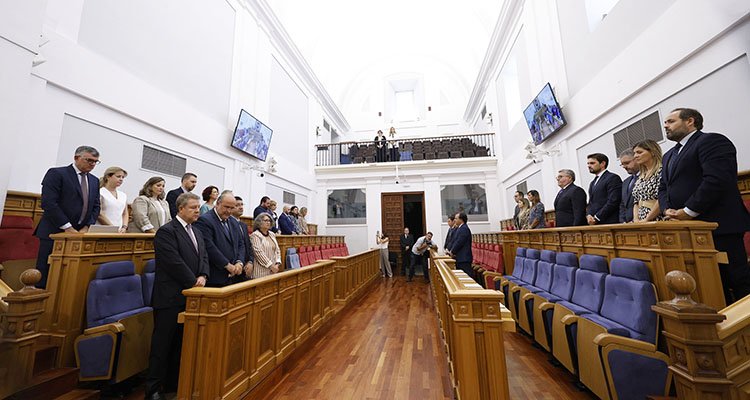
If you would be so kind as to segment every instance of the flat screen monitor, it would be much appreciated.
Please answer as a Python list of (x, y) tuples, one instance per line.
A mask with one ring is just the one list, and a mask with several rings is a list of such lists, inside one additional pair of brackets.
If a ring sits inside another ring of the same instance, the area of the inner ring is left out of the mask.
[(231, 146), (263, 161), (266, 160), (273, 131), (242, 108), (234, 133)]
[(560, 130), (567, 123), (552, 90), (550, 83), (547, 83), (531, 103), (524, 111), (524, 116), (532, 137), (535, 144), (540, 144), (550, 136)]

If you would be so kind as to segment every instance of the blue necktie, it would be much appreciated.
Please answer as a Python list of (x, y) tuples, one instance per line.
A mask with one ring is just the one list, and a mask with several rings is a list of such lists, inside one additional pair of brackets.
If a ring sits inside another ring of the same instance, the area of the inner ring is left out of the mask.
[(670, 177), (672, 176), (678, 160), (679, 154), (679, 152), (682, 146), (682, 144), (678, 142), (674, 147), (674, 151), (675, 150), (670, 158), (668, 168)]

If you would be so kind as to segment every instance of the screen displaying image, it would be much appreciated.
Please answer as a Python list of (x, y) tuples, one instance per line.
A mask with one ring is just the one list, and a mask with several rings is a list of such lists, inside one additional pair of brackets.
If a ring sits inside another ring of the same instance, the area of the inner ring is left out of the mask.
[(243, 109), (240, 113), (239, 119), (232, 139), (231, 146), (265, 162), (267, 156), (273, 131), (250, 114)]
[(524, 110), (524, 116), (532, 137), (535, 144), (539, 144), (545, 140), (551, 135), (567, 124), (549, 83), (547, 83), (542, 90), (534, 99), (530, 105)]

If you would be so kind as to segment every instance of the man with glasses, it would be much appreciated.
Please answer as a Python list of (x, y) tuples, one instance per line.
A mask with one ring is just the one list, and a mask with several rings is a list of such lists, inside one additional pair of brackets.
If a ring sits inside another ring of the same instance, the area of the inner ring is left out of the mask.
[(574, 184), (575, 178), (575, 173), (569, 169), (563, 169), (558, 172), (557, 178), (558, 186), (561, 188), (556, 197), (554, 203), (556, 227), (576, 226), (587, 225), (586, 212), (587, 201), (585, 191), (580, 187)]
[(96, 222), (100, 211), (99, 179), (90, 173), (99, 162), (99, 153), (95, 148), (88, 146), (81, 146), (76, 149), (73, 163), (69, 166), (50, 168), (45, 175), (42, 182), (42, 190), (41, 203), (44, 213), (34, 233), (39, 238), (40, 244), (37, 258), (36, 267), (43, 275), (36, 287), (45, 288), (49, 272), (48, 258), (53, 248), (53, 240), (48, 237), (52, 234), (63, 232), (74, 233), (86, 233), (91, 225)]

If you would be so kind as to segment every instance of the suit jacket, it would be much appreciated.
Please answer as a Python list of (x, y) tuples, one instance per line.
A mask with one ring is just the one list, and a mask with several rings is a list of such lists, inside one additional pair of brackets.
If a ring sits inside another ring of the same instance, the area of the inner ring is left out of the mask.
[(451, 246), (449, 249), (453, 255), (457, 263), (470, 263), (473, 261), (473, 257), (471, 249), (472, 238), (471, 237), (471, 232), (467, 224), (462, 224), (461, 226), (455, 229), (452, 240)]
[(185, 305), (185, 298), (181, 291), (193, 287), (198, 276), (204, 276), (209, 277), (209, 270), (208, 257), (202, 233), (193, 226), (193, 230), (198, 246), (197, 252), (186, 230), (178, 220), (174, 219), (159, 229), (154, 237), (155, 265), (155, 279), (152, 304), (154, 308), (158, 309)]
[(632, 174), (622, 182), (621, 200), (620, 207), (619, 218), (619, 222), (624, 223), (633, 221), (633, 214), (634, 202), (632, 194), (632, 190), (628, 189), (631, 183), (635, 184), (633, 181), (637, 180), (638, 176), (637, 174)]
[(406, 236), (402, 235), (400, 235), (400, 243), (401, 251), (407, 251), (403, 249), (408, 246), (410, 251), (413, 244), (414, 246), (415, 241), (413, 235), (410, 234)]
[(50, 234), (62, 232), (61, 226), (70, 223), (76, 229), (95, 224), (98, 218), (100, 210), (99, 179), (90, 173), (87, 174), (88, 192), (88, 199), (87, 210), (82, 218), (83, 199), (79, 176), (71, 163), (71, 166), (50, 168), (45, 175), (42, 182), (41, 206), (44, 211), (43, 215), (35, 230), (34, 234), (41, 239), (49, 239)]
[(180, 195), (184, 193), (182, 187), (179, 187), (170, 191), (169, 191), (166, 197), (166, 200), (169, 206), (170, 214), (171, 218), (174, 219), (177, 213), (176, 200)]
[(212, 210), (200, 216), (194, 226), (200, 230), (203, 235), (208, 255), (208, 260), (210, 268), (210, 274), (207, 282), (207, 286), (216, 287), (226, 286), (232, 283), (225, 268), (227, 264), (234, 264), (238, 261), (246, 263), (246, 253), (244, 240), (239, 236), (240, 228), (238, 221), (230, 217), (228, 220), (229, 227), (228, 231), (224, 228), (219, 217), (215, 211)]
[(282, 235), (290, 235), (294, 233), (295, 229), (294, 224), (290, 216), (282, 212), (283, 213), (279, 215), (278, 220), (279, 230)]
[(619, 212), (622, 195), (622, 180), (618, 175), (605, 170), (600, 176), (595, 186), (591, 184), (589, 188), (589, 202), (587, 212), (598, 219), (598, 224), (613, 224), (619, 222)]
[(572, 183), (569, 186), (559, 192), (554, 202), (556, 227), (576, 226), (587, 225), (586, 216), (586, 194), (583, 189)]
[(666, 152), (663, 158), (662, 176), (659, 187), (659, 201), (660, 209), (681, 209), (685, 207), (700, 214), (696, 219), (720, 224), (714, 231), (714, 235), (733, 234), (740, 234), (750, 230), (750, 216), (742, 201), (737, 184), (737, 166), (736, 149), (730, 140), (721, 134), (696, 131), (678, 154), (673, 148)]
[(270, 210), (259, 205), (254, 209), (253, 216), (255, 218), (257, 218), (258, 215), (262, 213), (266, 213), (270, 215), (273, 213)]
[[(167, 223), (172, 219), (169, 214), (169, 204), (164, 200), (155, 200), (144, 195), (140, 195), (134, 199), (131, 208), (132, 220), (128, 226), (129, 233), (142, 233), (147, 229), (143, 229), (150, 226), (150, 229), (158, 230), (163, 225)], [(165, 210), (166, 214), (162, 216), (161, 209)], [(162, 220), (163, 216), (167, 219)]]
[(450, 249), (456, 229), (455, 227), (451, 227), (446, 235), (445, 241), (444, 244), (444, 249)]

